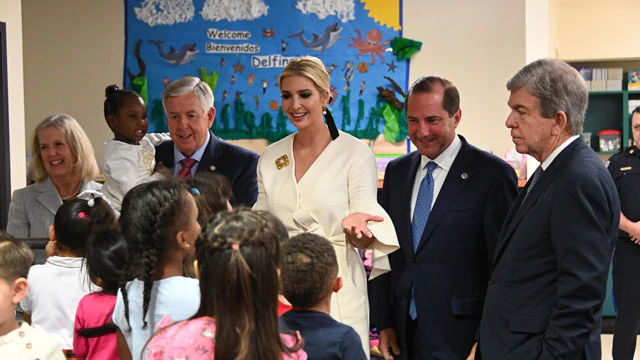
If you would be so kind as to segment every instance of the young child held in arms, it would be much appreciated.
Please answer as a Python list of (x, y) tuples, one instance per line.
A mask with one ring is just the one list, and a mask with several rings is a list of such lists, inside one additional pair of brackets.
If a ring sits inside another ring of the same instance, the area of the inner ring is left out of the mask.
[(147, 345), (147, 359), (219, 359), (252, 360), (307, 359), (306, 354), (301, 349), (300, 336), (280, 335), (276, 314), (278, 291), (279, 236), (276, 225), (268, 224), (268, 218), (245, 209), (236, 211), (219, 213), (214, 220), (207, 225), (196, 243), (196, 267), (200, 282), (201, 296), (200, 307), (195, 315), (189, 320), (176, 323), (158, 331)]
[(195, 255), (195, 243), (201, 229), (198, 223), (198, 211), (193, 197), (185, 183), (176, 181), (154, 181), (138, 185), (130, 190), (124, 197), (120, 219), (121, 231), (128, 244), (128, 260), (124, 272), (124, 279), (132, 281), (121, 282), (112, 319), (118, 328), (117, 337), (118, 352), (121, 359), (141, 359), (142, 349), (157, 328), (157, 324), (166, 314), (174, 321), (185, 320), (194, 315), (200, 306), (200, 292), (197, 279), (184, 277), (183, 262)]
[[(134, 90), (120, 89), (115, 85), (111, 85), (106, 88), (106, 98), (104, 102), (104, 114), (106, 122), (114, 134), (114, 138), (105, 142), (104, 149), (105, 156), (103, 169), (105, 180), (102, 191), (113, 207), (119, 212), (123, 196), (134, 186), (141, 183), (170, 177), (169, 170), (154, 173), (155, 163), (155, 145), (171, 139), (167, 133), (161, 134), (147, 134), (148, 127), (147, 110), (143, 100)], [(159, 169), (166, 169), (166, 167), (159, 167)]]
[(27, 294), (28, 288), (27, 274), (34, 259), (34, 254), (26, 244), (16, 241), (8, 234), (0, 230), (0, 359), (44, 359), (61, 360), (65, 358), (55, 341), (43, 332), (30, 326), (27, 322), (18, 323), (15, 316), (16, 307), (20, 300)]
[(282, 255), (280, 264), (282, 291), (285, 297), (292, 305), (293, 309), (283, 314), (279, 319), (281, 331), (299, 331), (304, 339), (304, 349), (311, 359), (343, 359), (350, 360), (367, 359), (359, 336), (354, 329), (347, 325), (339, 323), (330, 316), (331, 297), (333, 292), (338, 292), (342, 286), (342, 278), (338, 277), (338, 266), (335, 251), (328, 240), (320, 236), (309, 233), (303, 233), (284, 241), (282, 245)]
[(33, 327), (44, 331), (54, 338), (62, 350), (69, 350), (73, 349), (73, 332), (76, 310), (81, 299), (97, 287), (91, 285), (87, 275), (84, 255), (88, 237), (98, 231), (116, 228), (117, 224), (113, 210), (102, 198), (91, 199), (92, 207), (87, 200), (78, 199), (64, 202), (57, 211), (49, 232), (50, 240), (46, 247), (47, 257), (45, 264), (32, 266), (28, 275), (29, 287), (27, 295), (20, 303), (25, 313), (25, 321), (30, 322)]
[(73, 347), (75, 356), (92, 360), (119, 360), (116, 341), (116, 325), (111, 321), (116, 300), (116, 295), (122, 272), (127, 260), (127, 244), (120, 232), (116, 229), (97, 233), (89, 239), (86, 252), (87, 266), (90, 279), (96, 285), (102, 288), (102, 291), (88, 294), (81, 299), (76, 312), (74, 331)]

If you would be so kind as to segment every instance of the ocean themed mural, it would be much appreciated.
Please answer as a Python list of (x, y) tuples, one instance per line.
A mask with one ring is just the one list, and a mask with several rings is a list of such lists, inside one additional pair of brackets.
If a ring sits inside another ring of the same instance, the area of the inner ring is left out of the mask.
[(277, 82), (278, 75), (291, 59), (303, 55), (313, 55), (322, 60), (331, 76), (331, 101), (329, 107), (339, 128), (360, 138), (375, 139), (382, 133), (387, 141), (403, 141), (406, 137), (406, 121), (402, 106), (408, 81), (409, 59), (397, 57), (392, 50), (393, 41), (402, 37), (400, 16), (402, 0), (174, 0), (126, 0), (126, 47), (124, 80), (127, 87), (143, 92), (149, 108), (150, 131), (165, 131), (166, 127), (161, 102), (161, 94), (169, 82), (186, 75), (198, 76), (213, 88), (217, 113), (213, 128), (215, 134), (225, 139), (260, 138), (276, 141), (295, 130), (280, 105), (280, 93)]

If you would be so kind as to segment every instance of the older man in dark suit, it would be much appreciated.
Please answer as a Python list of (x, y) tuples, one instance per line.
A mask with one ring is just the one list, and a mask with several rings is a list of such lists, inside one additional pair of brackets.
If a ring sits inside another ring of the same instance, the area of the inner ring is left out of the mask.
[(471, 145), (454, 131), (462, 118), (458, 91), (452, 83), (442, 78), (432, 76), (419, 79), (412, 85), (407, 98), (407, 114), (409, 135), (417, 151), (392, 161), (386, 169), (381, 203), (390, 216), (396, 229), (401, 249), (389, 255), (392, 271), (373, 281), (371, 295), (374, 321), (380, 332), (380, 348), (386, 359), (392, 359), (392, 353), (402, 359), (464, 359), (473, 351), (492, 259), (502, 223), (517, 193), (517, 182), (514, 169), (500, 159)]
[(605, 297), (607, 276), (619, 222), (620, 205), (614, 184), (602, 161), (580, 138), (588, 99), (587, 86), (576, 70), (562, 61), (542, 58), (524, 67), (509, 80), (507, 87), (511, 93), (508, 102), (511, 112), (506, 121), (517, 151), (532, 156), (541, 163), (511, 208), (501, 233), (487, 292), (481, 324), (479, 348), (483, 359), (601, 359), (600, 337), (602, 305)]
[(171, 168), (174, 175), (180, 178), (189, 178), (199, 172), (215, 172), (226, 176), (231, 185), (237, 204), (252, 206), (257, 199), (258, 192), (256, 171), (258, 158), (257, 154), (246, 149), (228, 143), (218, 138), (209, 130), (213, 123), (216, 111), (213, 106), (214, 100), (212, 91), (208, 84), (195, 77), (187, 76), (170, 83), (162, 95), (171, 141), (165, 142), (156, 147), (156, 162)]

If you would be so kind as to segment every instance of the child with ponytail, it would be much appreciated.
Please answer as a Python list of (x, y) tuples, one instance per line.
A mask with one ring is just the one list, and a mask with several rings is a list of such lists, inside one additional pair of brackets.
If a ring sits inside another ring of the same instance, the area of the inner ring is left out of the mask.
[(34, 327), (47, 333), (57, 342), (61, 349), (70, 351), (73, 347), (73, 333), (76, 310), (80, 301), (84, 296), (97, 288), (91, 286), (88, 280), (84, 258), (87, 241), (91, 234), (99, 231), (117, 228), (115, 215), (111, 207), (101, 197), (89, 201), (78, 199), (64, 202), (57, 211), (49, 233), (50, 240), (46, 247), (47, 257), (45, 264), (32, 266), (28, 275), (28, 295), (19, 303), (25, 313), (25, 320)]
[(178, 322), (160, 330), (147, 344), (147, 359), (177, 359), (256, 360), (307, 359), (307, 355), (301, 350), (302, 342), (299, 336), (280, 334), (276, 312), (277, 308), (279, 288), (278, 272), (280, 236), (277, 225), (269, 224), (267, 216), (243, 209), (235, 211), (219, 213), (213, 221), (206, 226), (196, 242), (196, 271), (200, 281), (201, 297), (199, 311), (189, 320)]
[(104, 118), (115, 136), (104, 144), (104, 159), (103, 172), (105, 176), (105, 182), (102, 191), (115, 209), (119, 212), (124, 195), (134, 186), (141, 183), (170, 177), (169, 170), (163, 166), (156, 168), (155, 157), (155, 146), (170, 139), (169, 133), (155, 133), (147, 134), (148, 127), (147, 110), (144, 101), (140, 95), (132, 90), (120, 88), (116, 85), (110, 85), (105, 89)]
[(86, 252), (86, 258), (89, 277), (94, 284), (102, 288), (102, 291), (91, 293), (82, 298), (77, 308), (75, 321), (73, 345), (75, 356), (89, 360), (95, 359), (100, 360), (119, 360), (116, 342), (116, 327), (112, 320), (112, 316), (116, 300), (116, 295), (123, 268), (126, 264), (127, 258), (127, 245), (119, 230), (107, 230), (94, 234), (88, 241)]
[(156, 330), (158, 322), (166, 315), (176, 321), (187, 319), (195, 314), (200, 304), (200, 292), (197, 279), (184, 277), (183, 264), (185, 260), (193, 258), (195, 251), (195, 243), (201, 229), (198, 223), (198, 209), (187, 185), (182, 182), (172, 181), (155, 181), (137, 185), (124, 196), (119, 220), (122, 233), (128, 245), (128, 259), (120, 285), (112, 320), (118, 328), (117, 335), (118, 352), (121, 359), (141, 359), (143, 346)]

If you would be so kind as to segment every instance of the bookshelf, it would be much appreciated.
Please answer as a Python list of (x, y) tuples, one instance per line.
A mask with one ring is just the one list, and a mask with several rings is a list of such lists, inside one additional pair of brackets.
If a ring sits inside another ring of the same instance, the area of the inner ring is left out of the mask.
[[(628, 70), (640, 69), (640, 60), (634, 59), (625, 59), (621, 60), (585, 61), (568, 61), (568, 63), (576, 68), (584, 67), (601, 68), (623, 68), (622, 91), (593, 91), (589, 93), (589, 101), (585, 117), (584, 132), (591, 132), (591, 146), (598, 154), (605, 163), (615, 152), (600, 152), (597, 133), (602, 130), (609, 129), (619, 130), (622, 134), (621, 150), (629, 146), (632, 138), (629, 119), (629, 100), (640, 100), (640, 90), (628, 90)], [(612, 273), (610, 267), (609, 271), (605, 299), (602, 313), (604, 317), (615, 317), (616, 313), (612, 296)]]
[(640, 90), (628, 90), (627, 86), (628, 84), (627, 75), (629, 70), (640, 69), (640, 60), (622, 60), (619, 61), (568, 62), (576, 68), (584, 67), (601, 68), (623, 68), (622, 90), (612, 91), (591, 91), (589, 94), (589, 101), (587, 111), (585, 115), (584, 132), (591, 132), (591, 146), (604, 160), (617, 152), (605, 151), (599, 151), (599, 146), (598, 131), (611, 129), (620, 131), (622, 135), (621, 142), (621, 149), (628, 147), (632, 138), (629, 120), (629, 100), (640, 100)]

